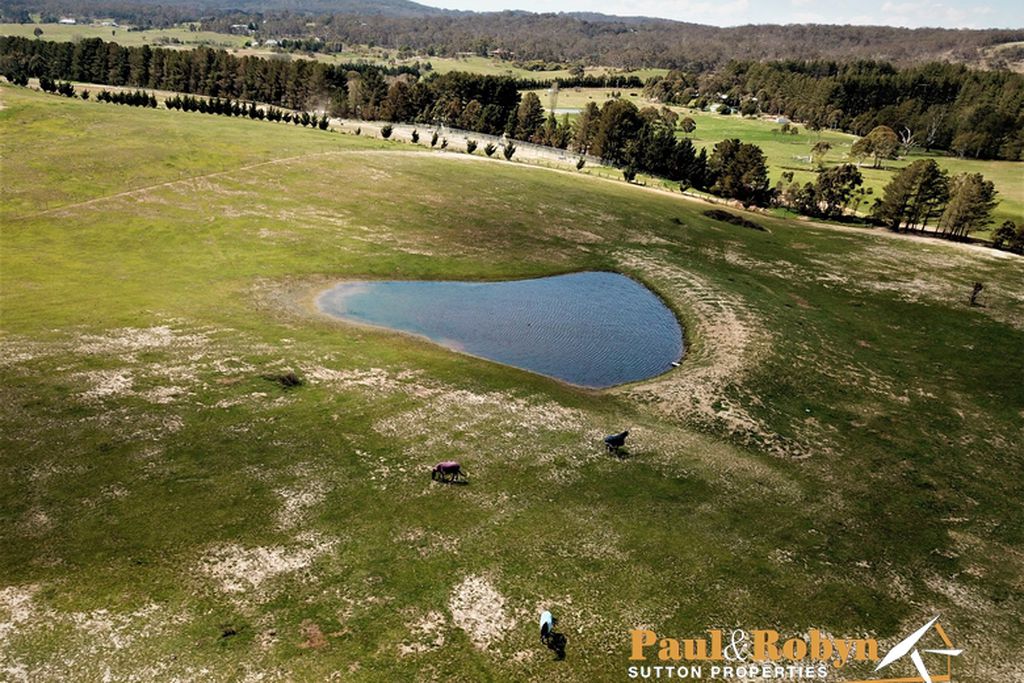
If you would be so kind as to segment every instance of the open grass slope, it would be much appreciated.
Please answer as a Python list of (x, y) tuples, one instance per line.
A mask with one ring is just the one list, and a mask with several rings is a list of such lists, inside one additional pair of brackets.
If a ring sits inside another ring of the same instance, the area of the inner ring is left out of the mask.
[[(6, 87), (0, 90), (2, 352), (0, 370), (0, 677), (15, 680), (623, 680), (629, 628), (644, 625), (684, 637), (714, 626), (877, 635), (890, 643), (938, 612), (964, 653), (956, 680), (978, 683), (1013, 680), (1024, 639), (1024, 517), (1020, 505), (1024, 467), (1024, 277), (1020, 258), (863, 232), (820, 228), (753, 216), (771, 231), (759, 232), (707, 219), (700, 204), (585, 177), (276, 124), (102, 105)], [(341, 278), (495, 278), (532, 276), (591, 268), (617, 269), (649, 283), (682, 315), (691, 347), (681, 368), (657, 380), (598, 394), (458, 354), (400, 335), (349, 327), (318, 316), (308, 303), (315, 290)], [(535, 619), (541, 608), (552, 608), (569, 640), (567, 661), (557, 662), (536, 642)], [(472, 476), (469, 486), (431, 485), (429, 465), (459, 458)], [(631, 458), (620, 460), (601, 452), (601, 434), (632, 428)], [(290, 370), (306, 381), (292, 390), (264, 378)], [(965, 305), (973, 281), (984, 281), (983, 309)]]
[[(811, 148), (822, 139), (833, 146), (823, 160), (826, 165), (855, 162), (850, 156), (850, 150), (858, 136), (830, 130), (812, 131), (797, 122), (798, 134), (780, 133), (780, 125), (768, 117), (749, 118), (736, 115), (723, 115), (680, 107), (672, 107), (681, 117), (688, 116), (695, 120), (697, 128), (689, 137), (697, 148), (707, 147), (709, 152), (721, 140), (733, 138), (756, 144), (762, 148), (766, 156), (772, 181), (776, 183), (784, 172), (793, 172), (795, 182), (814, 182), (816, 172), (811, 157)], [(860, 167), (865, 187), (872, 193), (860, 207), (861, 212), (869, 210), (874, 198), (881, 196), (894, 171), (921, 158), (932, 158), (951, 174), (967, 172), (980, 173), (994, 182), (999, 193), (999, 204), (993, 216), (996, 227), (1008, 218), (1019, 224), (1024, 220), (1024, 163), (1020, 162), (961, 159), (947, 154), (917, 149), (905, 158), (885, 161), (882, 168)], [(602, 105), (615, 91), (640, 107), (661, 105), (644, 98), (641, 90), (614, 90), (602, 88), (564, 89), (558, 93), (557, 105), (558, 109), (580, 109), (590, 101)], [(548, 91), (536, 91), (545, 107), (549, 106), (550, 98)]]

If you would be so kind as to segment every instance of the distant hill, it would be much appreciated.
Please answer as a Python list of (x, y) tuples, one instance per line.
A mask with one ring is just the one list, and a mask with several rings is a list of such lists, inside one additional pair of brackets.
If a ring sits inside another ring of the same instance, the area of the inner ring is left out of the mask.
[(38, 14), (129, 18), (147, 9), (160, 17), (180, 16), (196, 19), (212, 12), (302, 13), (400, 17), (418, 17), (457, 16), (466, 13), (433, 7), (407, 0), (33, 0), (0, 0), (0, 12), (7, 21), (20, 17), (27, 19), (27, 15)]
[(842, 61), (859, 60), (881, 60), (903, 65), (931, 61), (950, 61), (982, 66), (990, 65), (985, 56), (989, 47), (1024, 40), (1024, 30), (964, 30), (931, 28), (911, 29), (881, 26), (796, 25), (751, 25), (725, 28), (660, 19), (636, 17), (623, 18), (592, 14), (536, 14), (520, 12), (503, 12), (417, 17), (337, 15), (308, 28), (309, 17), (265, 16), (264, 30), (286, 35), (293, 31), (311, 30), (342, 41), (397, 49), (402, 47), (444, 55), (470, 51), (480, 53), (500, 48), (515, 55), (516, 60), (595, 64), (630, 68), (659, 67), (706, 71), (720, 66), (732, 59), (753, 60), (821, 59)]
[[(414, 17), (440, 16), (458, 13), (417, 3), (410, 0), (201, 0), (190, 4), (197, 4), (203, 7), (225, 10), (230, 9), (270, 12), (296, 12), (326, 14), (345, 14), (369, 16)], [(178, 4), (173, 2), (169, 3), (164, 0), (142, 0), (156, 4)]]
[(960, 62), (983, 68), (1013, 66), (1020, 56), (1014, 51), (994, 52), (994, 46), (1024, 41), (1024, 29), (1006, 30), (909, 29), (883, 26), (784, 25), (753, 25), (725, 28), (646, 17), (618, 17), (589, 12), (540, 14), (518, 11), (482, 13), (445, 10), (406, 0), (75, 0), (0, 0), (0, 11), (5, 21), (27, 21), (30, 15), (115, 18), (134, 25), (156, 27), (201, 20), (205, 28), (228, 30), (233, 23), (255, 23), (264, 37), (308, 37), (442, 55), (469, 52), (484, 54), (500, 48), (520, 61), (595, 64), (626, 68), (665, 67), (701, 72), (716, 69), (731, 60), (880, 60), (902, 65), (932, 61)]

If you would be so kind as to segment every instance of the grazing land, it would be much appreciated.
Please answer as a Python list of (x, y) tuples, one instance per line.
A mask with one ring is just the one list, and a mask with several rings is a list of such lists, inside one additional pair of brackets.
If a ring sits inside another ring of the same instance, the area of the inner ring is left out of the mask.
[[(698, 126), (689, 136), (696, 147), (707, 147), (709, 152), (721, 140), (735, 138), (758, 145), (766, 156), (772, 183), (777, 182), (783, 173), (792, 172), (797, 183), (813, 182), (817, 172), (811, 158), (811, 148), (819, 141), (829, 142), (833, 148), (822, 158), (826, 166), (851, 162), (850, 149), (858, 136), (831, 130), (812, 131), (799, 122), (795, 122), (796, 135), (781, 131), (782, 126), (772, 117), (744, 117), (737, 114), (725, 115), (688, 108), (672, 106), (681, 118), (692, 117)], [(869, 162), (860, 167), (865, 187), (871, 191), (859, 210), (868, 211), (874, 198), (881, 196), (894, 171), (922, 158), (932, 158), (951, 174), (967, 172), (982, 174), (994, 183), (999, 193), (999, 203), (992, 215), (995, 227), (1009, 218), (1019, 224), (1024, 220), (1024, 162), (965, 159), (942, 153), (916, 149), (910, 154), (897, 160), (886, 160), (881, 168), (871, 168)], [(579, 88), (562, 90), (558, 93), (556, 106), (559, 111), (582, 109), (589, 101), (601, 105), (612, 97), (612, 93), (631, 100), (639, 107), (661, 105), (645, 98), (640, 89)], [(550, 94), (545, 90), (535, 91), (546, 108), (550, 108)], [(975, 233), (976, 238), (985, 236)]]
[(243, 47), (249, 39), (245, 36), (199, 30), (192, 31), (185, 27), (145, 30), (128, 30), (124, 27), (103, 26), (98, 24), (87, 24), (65, 25), (53, 23), (33, 24), (0, 23), (0, 35), (27, 37), (33, 37), (35, 28), (43, 30), (40, 39), (55, 41), (74, 41), (90, 38), (99, 38), (126, 46), (155, 45), (165, 47), (191, 47), (204, 46), (226, 49)]
[[(418, 56), (398, 59), (398, 51), (348, 43), (344, 50), (336, 53), (302, 52), (287, 52), (263, 46), (249, 46), (253, 39), (246, 35), (200, 30), (193, 31), (186, 27), (130, 31), (125, 27), (116, 27), (88, 24), (65, 25), (54, 23), (32, 24), (0, 23), (0, 35), (34, 37), (34, 30), (39, 27), (43, 32), (39, 39), (57, 41), (75, 41), (87, 38), (99, 38), (126, 46), (138, 46), (142, 45), (189, 48), (204, 46), (230, 50), (233, 54), (285, 59), (310, 59), (331, 64), (348, 63), (365, 63), (384, 66), (425, 64), (429, 62), (432, 70), (442, 74), (454, 71), (539, 80), (571, 78), (568, 68), (533, 70), (513, 62), (490, 57), (474, 56)], [(668, 69), (617, 69), (601, 66), (591, 66), (584, 70), (589, 77), (616, 74), (626, 77), (635, 76), (643, 80), (668, 73)]]
[[(534, 70), (526, 68), (513, 62), (488, 57), (474, 56), (462, 57), (418, 57), (397, 62), (399, 63), (430, 62), (433, 69), (439, 73), (458, 71), (488, 75), (507, 76), (521, 79), (550, 80), (573, 78), (568, 68)], [(640, 69), (619, 69), (601, 66), (593, 66), (583, 69), (586, 76), (620, 75), (624, 77), (634, 76), (643, 80), (656, 76), (663, 76), (668, 73), (667, 69), (652, 68)]]
[[(37, 681), (112, 678), (118, 680), (623, 680), (628, 654), (627, 629), (644, 625), (682, 638), (713, 626), (877, 636), (890, 645), (938, 612), (959, 648), (957, 681), (1013, 681), (1024, 640), (1023, 382), (1024, 274), (1022, 258), (990, 250), (737, 212), (766, 230), (710, 218), (707, 204), (575, 174), (282, 124), (102, 104), (0, 87), (0, 323), (0, 676)], [(637, 278), (662, 295), (683, 321), (689, 350), (679, 369), (648, 382), (592, 393), (385, 331), (353, 328), (315, 313), (311, 296), (337, 280), (356, 278), (514, 279), (587, 269), (616, 270)], [(558, 663), (536, 640), (536, 615), (551, 608), (568, 640), (567, 659)], [(461, 487), (430, 482), (429, 468), (446, 458), (462, 461), (471, 482)], [(628, 428), (628, 458), (605, 454), (600, 437)], [(985, 283), (980, 307), (966, 304), (975, 281)], [(776, 168), (794, 153), (778, 150)]]

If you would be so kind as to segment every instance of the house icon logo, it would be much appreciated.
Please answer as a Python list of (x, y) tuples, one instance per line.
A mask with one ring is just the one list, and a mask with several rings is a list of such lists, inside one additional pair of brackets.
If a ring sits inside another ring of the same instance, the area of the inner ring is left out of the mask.
[[(899, 660), (910, 659), (919, 676), (911, 677), (872, 679), (849, 683), (950, 683), (952, 679), (953, 658), (961, 654), (962, 650), (955, 647), (939, 622), (937, 616), (892, 647), (875, 668), (875, 672), (882, 671)], [(923, 648), (920, 643), (929, 635), (929, 631), (934, 631), (943, 644), (941, 648)], [(922, 653), (930, 656), (927, 666)]]

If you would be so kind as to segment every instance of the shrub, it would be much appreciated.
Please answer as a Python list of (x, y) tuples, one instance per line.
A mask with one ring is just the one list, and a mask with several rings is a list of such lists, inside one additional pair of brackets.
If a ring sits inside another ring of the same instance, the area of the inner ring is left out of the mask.
[(329, 120), (328, 116), (325, 113), (321, 118), (319, 122), (318, 126), (320, 130), (328, 130)]
[(356, 137), (357, 136), (361, 135), (361, 127), (357, 127), (354, 132), (355, 132)]
[(441, 139), (440, 148), (442, 149), (446, 149), (448, 145), (448, 141), (446, 137)]
[(86, 100), (88, 100), (90, 96), (90, 92), (87, 90), (83, 90), (80, 94), (81, 99)]
[(491, 157), (498, 148), (492, 143), (487, 143), (484, 147), (484, 152), (487, 157)]
[(417, 130), (414, 129), (411, 134), (411, 142), (415, 144), (417, 144), (419, 141), (420, 136)]
[(434, 131), (431, 138), (430, 145), (432, 147), (436, 146), (438, 142), (439, 136), (438, 132)]
[(630, 165), (623, 169), (623, 176), (626, 181), (631, 183), (635, 180), (637, 173), (636, 167)]
[(467, 140), (466, 147), (466, 152), (469, 154), (473, 154), (475, 150), (476, 150), (478, 146), (478, 142), (474, 140), (470, 139), (471, 140)]
[(382, 139), (389, 139), (393, 131), (393, 126), (390, 124), (386, 124), (381, 128), (380, 132)]
[(504, 158), (507, 160), (511, 160), (516, 151), (516, 146), (510, 141), (504, 145), (503, 152)]
[(577, 161), (575, 166), (577, 170), (582, 170), (585, 165), (586, 161), (583, 157), (580, 157)]

